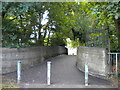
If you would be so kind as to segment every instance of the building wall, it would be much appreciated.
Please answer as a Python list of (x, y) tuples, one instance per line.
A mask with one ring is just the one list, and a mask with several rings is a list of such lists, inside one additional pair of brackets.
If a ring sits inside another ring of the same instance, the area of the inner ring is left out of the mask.
[(55, 56), (62, 54), (67, 54), (67, 49), (65, 47), (59, 46), (49, 46), (51, 47), (45, 46), (40, 46), (42, 47), (37, 47), (21, 48), (1, 48), (2, 50), (2, 74), (8, 73), (16, 71), (17, 64), (16, 64), (19, 59), (21, 61), (22, 69), (23, 69), (34, 66), (35, 65), (44, 61), (45, 59)]
[(77, 48), (68, 48), (68, 55), (77, 55)]
[(77, 63), (76, 63), (79, 70), (84, 71), (85, 62), (86, 62), (88, 63), (89, 73), (90, 74), (94, 76), (101, 77), (107, 77), (111, 70), (111, 68), (108, 55), (107, 52), (108, 54), (108, 50), (104, 48), (87, 47), (78, 47), (77, 54)]

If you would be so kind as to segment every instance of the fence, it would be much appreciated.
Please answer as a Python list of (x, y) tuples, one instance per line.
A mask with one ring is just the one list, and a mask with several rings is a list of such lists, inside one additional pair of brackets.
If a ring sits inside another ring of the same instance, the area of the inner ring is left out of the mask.
[(113, 71), (109, 74), (114, 74), (118, 75), (118, 64), (120, 61), (120, 53), (108, 53), (110, 57), (110, 61), (112, 65), (112, 68), (115, 64), (115, 72)]

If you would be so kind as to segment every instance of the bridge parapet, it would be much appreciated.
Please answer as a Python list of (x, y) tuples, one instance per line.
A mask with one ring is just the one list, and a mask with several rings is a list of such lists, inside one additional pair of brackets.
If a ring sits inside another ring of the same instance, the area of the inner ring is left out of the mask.
[(38, 47), (34, 47), (22, 48), (0, 48), (1, 49), (2, 49), (2, 56), (1, 54), (2, 58), (2, 74), (13, 72), (17, 70), (17, 68), (16, 64), (18, 60), (20, 60), (22, 65), (22, 69), (28, 68), (42, 62), (46, 59), (52, 57), (63, 54), (67, 54), (67, 48), (60, 46), (42, 46)]
[(102, 48), (90, 47), (86, 47), (80, 46), (79, 48), (78, 46), (77, 55), (77, 63), (76, 63), (79, 70), (84, 71), (85, 62), (89, 63), (88, 64), (89, 70), (89, 74), (94, 76), (104, 78), (108, 77), (108, 76), (111, 71), (111, 65), (109, 60), (108, 51), (106, 48)]

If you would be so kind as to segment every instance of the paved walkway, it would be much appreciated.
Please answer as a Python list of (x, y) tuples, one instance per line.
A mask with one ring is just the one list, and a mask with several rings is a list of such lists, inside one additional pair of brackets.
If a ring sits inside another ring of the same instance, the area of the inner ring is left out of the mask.
[[(46, 64), (47, 62), (46, 61), (34, 67), (27, 70), (22, 71), (22, 76), (21, 85), (20, 83), (21, 87), (27, 88), (25, 87), (37, 87), (41, 88), (50, 87), (60, 87), (58, 88), (67, 87), (82, 87), (83, 89), (84, 85), (84, 73), (79, 71), (76, 67), (75, 64), (76, 60), (76, 56), (61, 55), (50, 59), (48, 60), (51, 60), (52, 64), (52, 69), (51, 74), (52, 72), (51, 81), (52, 85), (51, 86), (47, 86), (46, 83), (46, 68), (47, 64)], [(101, 79), (95, 77), (89, 76), (89, 85), (95, 87), (93, 86), (98, 87), (98, 86), (101, 87), (111, 87), (111, 85), (109, 81)], [(5, 76), (15, 80), (16, 78), (16, 72), (12, 72), (14, 73), (6, 74)]]

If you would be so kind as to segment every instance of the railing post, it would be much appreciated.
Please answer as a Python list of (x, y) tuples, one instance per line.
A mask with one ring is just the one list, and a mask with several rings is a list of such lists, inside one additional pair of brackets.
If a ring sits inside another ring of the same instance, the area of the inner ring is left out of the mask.
[(20, 83), (21, 77), (21, 61), (17, 61), (17, 83)]
[(48, 61), (47, 64), (47, 85), (48, 85), (52, 84), (50, 83), (51, 73), (51, 61)]
[(116, 77), (118, 74), (118, 70), (117, 72), (118, 64), (117, 53), (116, 54)]
[(85, 86), (88, 86), (88, 64), (89, 63), (85, 62)]

